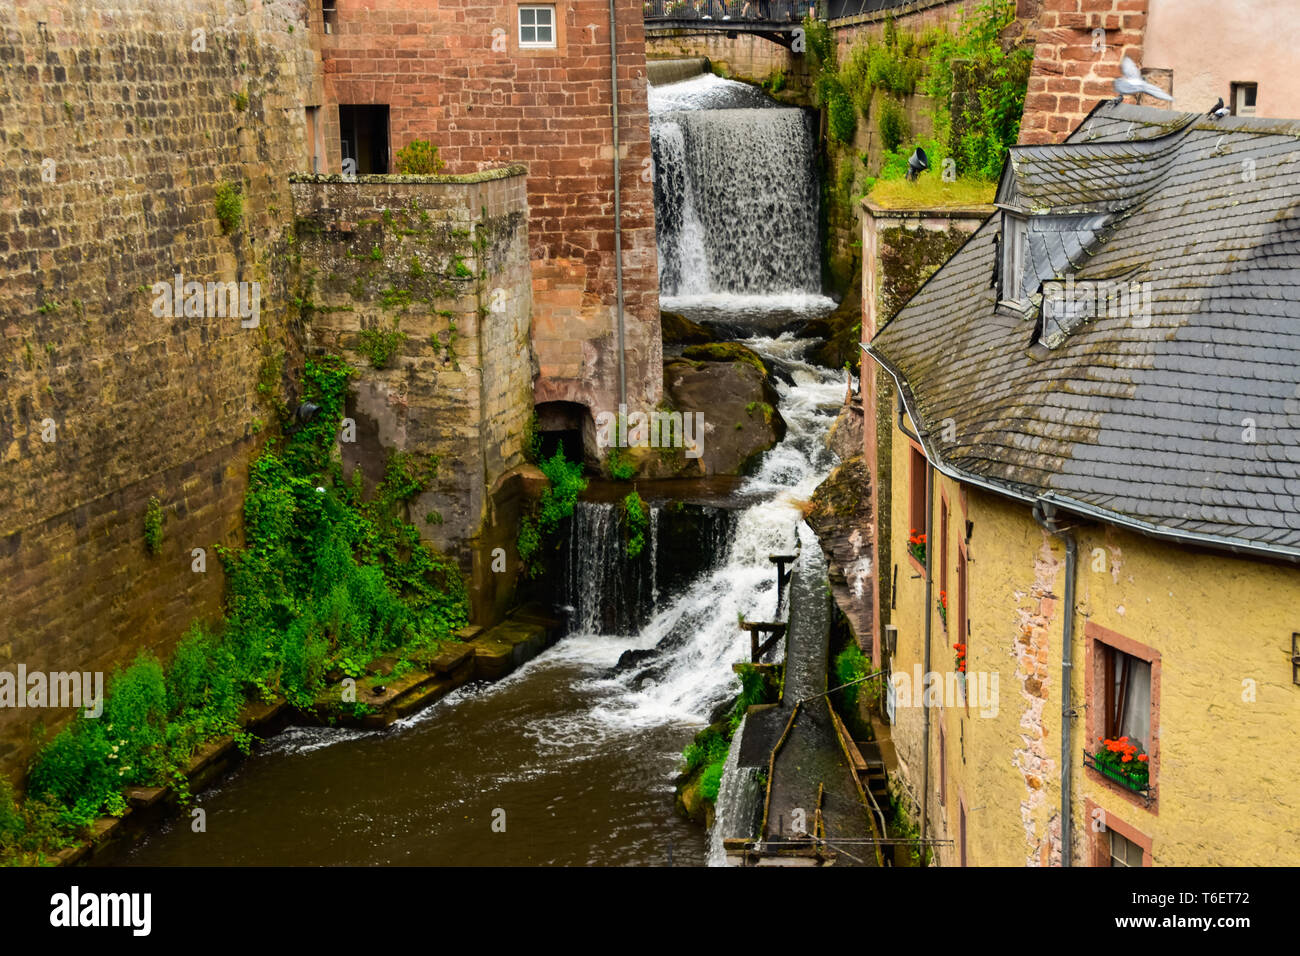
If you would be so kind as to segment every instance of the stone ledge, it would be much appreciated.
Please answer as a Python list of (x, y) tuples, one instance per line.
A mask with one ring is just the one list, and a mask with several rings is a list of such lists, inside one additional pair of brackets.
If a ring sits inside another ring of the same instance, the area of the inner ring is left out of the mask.
[(340, 174), (289, 174), (288, 182), (327, 185), (422, 185), (426, 184), (445, 185), (466, 185), (526, 176), (528, 167), (517, 163), (464, 174), (432, 174), (412, 175), (390, 174), (358, 174), (347, 176)]

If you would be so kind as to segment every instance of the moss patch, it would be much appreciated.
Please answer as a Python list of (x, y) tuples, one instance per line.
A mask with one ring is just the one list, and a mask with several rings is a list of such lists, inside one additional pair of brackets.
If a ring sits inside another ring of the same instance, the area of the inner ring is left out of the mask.
[(682, 353), (685, 358), (698, 361), (729, 362), (737, 361), (749, 364), (758, 370), (766, 378), (769, 370), (757, 353), (745, 346), (734, 342), (714, 342), (688, 346)]

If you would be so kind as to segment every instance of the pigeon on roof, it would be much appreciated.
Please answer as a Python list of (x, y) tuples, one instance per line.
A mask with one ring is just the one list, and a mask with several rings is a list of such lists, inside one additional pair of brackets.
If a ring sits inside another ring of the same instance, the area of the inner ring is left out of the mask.
[(1230, 111), (1224, 104), (1222, 97), (1219, 97), (1215, 105), (1206, 115), (1217, 120), (1229, 115)]
[(910, 181), (915, 181), (921, 172), (930, 168), (927, 155), (923, 149), (918, 146), (908, 160), (908, 167), (906, 178)]
[(1132, 95), (1136, 97), (1144, 94), (1173, 103), (1173, 97), (1158, 87), (1142, 78), (1139, 68), (1128, 56), (1123, 56), (1121, 63), (1121, 75), (1114, 79), (1113, 87), (1118, 95), (1113, 102), (1117, 105), (1122, 102), (1126, 95)]

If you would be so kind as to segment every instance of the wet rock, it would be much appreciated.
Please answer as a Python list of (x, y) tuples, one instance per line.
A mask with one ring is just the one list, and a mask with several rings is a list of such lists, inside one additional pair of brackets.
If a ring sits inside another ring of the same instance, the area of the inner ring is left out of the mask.
[(809, 360), (830, 368), (842, 368), (847, 361), (856, 370), (860, 354), (862, 310), (861, 293), (861, 273), (859, 268), (848, 286), (843, 299), (832, 313), (824, 319), (826, 328), (820, 330), (830, 334), (817, 334), (826, 340), (819, 346), (808, 351)]
[(708, 329), (678, 313), (663, 310), (661, 317), (662, 338), (665, 345), (689, 345), (712, 342), (715, 337)]
[[(701, 475), (735, 475), (744, 473), (756, 463), (759, 456), (785, 438), (786, 425), (776, 408), (778, 398), (761, 360), (751, 351), (740, 346), (753, 359), (711, 360), (673, 359), (665, 363), (664, 380), (665, 396), (672, 406), (684, 414), (703, 413), (704, 431), (700, 458), (686, 459), (686, 467)], [(726, 354), (733, 356), (740, 353), (731, 348)]]
[(871, 478), (864, 457), (859, 453), (838, 466), (814, 492), (811, 509), (805, 520), (817, 535), (823, 553), (827, 556), (832, 595), (848, 621), (859, 646), (870, 653), (872, 636), (873, 604), (872, 578), (876, 571), (873, 562), (872, 514), (870, 500)]
[(855, 402), (845, 403), (826, 436), (826, 445), (842, 462), (859, 455), (863, 455), (864, 443), (862, 406), (855, 396)]
[(654, 658), (660, 652), (655, 648), (647, 649), (631, 649), (622, 653), (610, 674), (618, 674), (626, 671), (647, 660)]

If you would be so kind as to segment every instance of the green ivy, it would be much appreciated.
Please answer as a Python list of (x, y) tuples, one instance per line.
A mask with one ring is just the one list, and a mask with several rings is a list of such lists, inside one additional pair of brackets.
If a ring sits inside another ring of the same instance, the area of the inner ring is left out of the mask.
[(162, 531), (164, 516), (160, 501), (157, 497), (151, 497), (147, 505), (144, 520), (144, 538), (147, 550), (152, 556), (160, 553), (163, 533)]
[(297, 706), (314, 705), (332, 665), (352, 671), (378, 656), (445, 640), (468, 621), (468, 596), (459, 566), (429, 548), (409, 521), (408, 506), (437, 475), (437, 458), (393, 453), (379, 488), (365, 501), (359, 468), (347, 483), (333, 453), (352, 371), (340, 358), (330, 357), (305, 362), (303, 398), (320, 409), (311, 422), (297, 426), (286, 421), (284, 447), (277, 450), (274, 440), (251, 466), (244, 510), (245, 544), (241, 549), (217, 548), (227, 574), (225, 616), (212, 631), (195, 624), (179, 643), (167, 668), (146, 653), (110, 680), (103, 713), (97, 720), (79, 716), (37, 754), (22, 805), (0, 791), (0, 855), (32, 863), (73, 839), (98, 815), (126, 812), (122, 789), (131, 785), (170, 785), (185, 797), (183, 768), (196, 750), (213, 737), (235, 734), (246, 748), (252, 738), (239, 732), (238, 715), (247, 701), (282, 696)]
[(550, 459), (539, 462), (539, 467), (549, 482), (532, 514), (524, 516), (521, 520), (517, 540), (517, 550), (526, 575), (530, 577), (537, 577), (543, 571), (539, 558), (543, 541), (557, 530), (562, 521), (572, 516), (578, 498), (587, 486), (581, 461), (570, 462), (566, 459), (562, 444)]
[(622, 505), (623, 527), (626, 543), (627, 557), (635, 559), (640, 555), (644, 547), (646, 532), (648, 528), (648, 507), (635, 489), (623, 499)]

